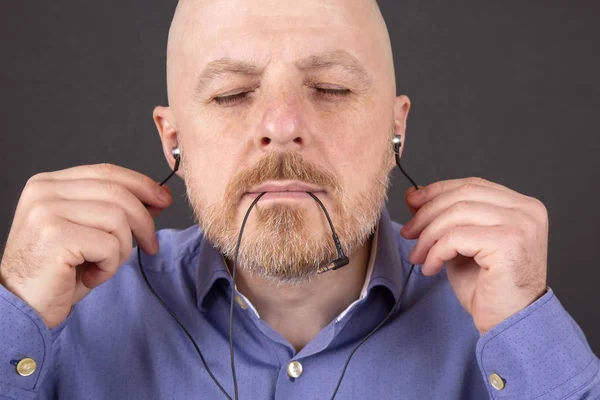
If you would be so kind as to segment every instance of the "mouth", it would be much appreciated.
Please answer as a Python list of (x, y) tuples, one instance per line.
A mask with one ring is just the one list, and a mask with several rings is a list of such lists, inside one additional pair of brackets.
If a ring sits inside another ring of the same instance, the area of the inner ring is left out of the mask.
[(270, 181), (254, 187), (247, 191), (244, 195), (252, 199), (258, 197), (261, 193), (266, 192), (266, 194), (261, 197), (260, 202), (268, 200), (290, 200), (295, 201), (299, 200), (310, 199), (314, 201), (306, 192), (311, 192), (318, 196), (327, 194), (324, 188), (297, 181)]

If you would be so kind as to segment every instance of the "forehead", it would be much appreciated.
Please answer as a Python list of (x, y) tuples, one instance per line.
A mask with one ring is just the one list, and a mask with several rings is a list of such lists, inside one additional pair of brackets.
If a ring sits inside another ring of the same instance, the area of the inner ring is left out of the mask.
[(176, 55), (179, 62), (186, 64), (194, 72), (211, 61), (225, 57), (248, 60), (262, 65), (274, 59), (291, 64), (312, 54), (342, 49), (349, 52), (367, 67), (376, 67), (376, 63), (372, 61), (377, 50), (377, 45), (382, 39), (375, 26), (377, 22), (376, 14), (378, 10), (374, 0), (184, 0), (178, 7), (169, 40), (178, 42), (170, 56)]

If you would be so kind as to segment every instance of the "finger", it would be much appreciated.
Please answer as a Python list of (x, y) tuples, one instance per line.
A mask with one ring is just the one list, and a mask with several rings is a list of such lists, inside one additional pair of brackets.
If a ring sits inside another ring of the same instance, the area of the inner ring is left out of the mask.
[(497, 265), (502, 262), (501, 247), (508, 248), (512, 247), (506, 243), (515, 240), (509, 236), (514, 235), (514, 229), (503, 225), (489, 226), (459, 226), (455, 227), (438, 241), (431, 249), (428, 253), (426, 259), (421, 268), (424, 275), (434, 275), (438, 273), (442, 270), (444, 263), (453, 259), (459, 255), (467, 257), (472, 257), (479, 266), (485, 270), (489, 270), (492, 265)]
[(120, 243), (118, 238), (114, 235), (101, 230), (65, 221), (60, 230), (62, 235), (62, 242), (65, 248), (61, 258), (70, 268), (87, 262), (91, 265), (81, 273), (81, 282), (87, 287), (91, 289), (105, 282), (113, 276), (121, 265), (119, 258)]
[(414, 247), (409, 257), (412, 263), (419, 264), (423, 262), (431, 248), (444, 236), (458, 226), (474, 225), (479, 226), (483, 226), (508, 225), (520, 219), (522, 215), (516, 211), (498, 206), (485, 203), (466, 201), (461, 201), (451, 206), (434, 219), (422, 232), (417, 243)]
[(446, 192), (440, 194), (422, 205), (410, 221), (401, 230), (402, 235), (408, 239), (417, 238), (426, 227), (439, 215), (454, 205), (460, 202), (468, 201), (485, 203), (506, 208), (525, 208), (529, 207), (526, 199), (522, 195), (517, 196), (502, 190), (492, 187), (488, 187), (476, 185), (462, 185), (454, 188)]
[(414, 186), (410, 186), (406, 192), (405, 193), (405, 202), (411, 213), (413, 216), (417, 212), (418, 208), (414, 207), (409, 200), (409, 196), (414, 192), (418, 190), (423, 190), (421, 189), (425, 187), (423, 186), (418, 186), (417, 190)]
[(114, 182), (91, 179), (75, 179), (77, 180), (53, 181), (40, 181), (35, 184), (39, 187), (36, 193), (38, 193), (36, 201), (45, 200), (100, 201), (115, 204), (124, 210), (127, 216), (128, 223), (134, 236), (142, 248), (154, 254), (155, 226), (151, 215), (144, 205), (128, 190), (122, 186)]
[(147, 207), (147, 209), (153, 219), (157, 218), (164, 210), (165, 209), (153, 207)]
[[(164, 210), (164, 208), (159, 207), (155, 207), (146, 205), (146, 207), (153, 219), (156, 219)], [(166, 185), (161, 186), (166, 190), (172, 195), (171, 188)]]
[(472, 177), (468, 178), (456, 179), (440, 181), (429, 185), (418, 191), (419, 193), (409, 197), (411, 205), (418, 208), (432, 199), (442, 194), (458, 188), (463, 187), (463, 190), (467, 191), (474, 186), (478, 186), (488, 188), (492, 188), (520, 198), (526, 198), (528, 197), (515, 191), (505, 186), (479, 178)]
[[(39, 174), (32, 178), (33, 181), (38, 180), (74, 180), (89, 179), (109, 181), (126, 188), (145, 204), (147, 204), (157, 207), (165, 207), (171, 204), (171, 195), (167, 188), (159, 186), (159, 184), (147, 176), (135, 171), (119, 166), (111, 164), (98, 164), (94, 165), (79, 166), (58, 171)], [(164, 199), (160, 198), (164, 195)]]
[(122, 263), (130, 257), (132, 249), (132, 234), (125, 211), (115, 204), (106, 202), (85, 200), (81, 201), (75, 201), (56, 200), (45, 202), (44, 206), (47, 207), (49, 212), (72, 223), (93, 228), (98, 229), (116, 236), (120, 243), (119, 262)]

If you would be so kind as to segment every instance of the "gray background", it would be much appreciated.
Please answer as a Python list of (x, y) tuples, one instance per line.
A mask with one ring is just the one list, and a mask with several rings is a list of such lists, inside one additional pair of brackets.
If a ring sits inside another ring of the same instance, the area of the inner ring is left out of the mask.
[[(598, 239), (600, 235), (600, 193), (597, 175), (600, 170), (600, 112), (600, 54), (600, 3), (591, 1), (537, 0), (523, 1), (386, 1), (380, 2), (393, 42), (399, 92), (410, 96), (412, 103), (402, 167), (421, 185), (452, 178), (482, 176), (544, 201), (550, 213), (549, 283), (573, 317), (581, 325), (596, 354), (600, 354)], [(0, 18), (0, 40), (2, 52), (0, 79), (2, 116), (0, 164), (1, 173), (0, 242), (5, 242), (18, 198), (27, 178), (38, 172), (55, 170), (82, 164), (112, 162), (147, 174), (157, 180), (169, 173), (151, 116), (154, 105), (166, 104), (165, 55), (167, 32), (176, 2), (163, 0), (45, 1), (5, 2)], [(193, 220), (184, 198), (182, 181), (170, 184), (176, 196), (175, 204), (157, 219), (157, 227), (186, 228)], [(395, 171), (389, 205), (393, 219), (405, 223), (410, 217), (402, 198), (409, 181)]]

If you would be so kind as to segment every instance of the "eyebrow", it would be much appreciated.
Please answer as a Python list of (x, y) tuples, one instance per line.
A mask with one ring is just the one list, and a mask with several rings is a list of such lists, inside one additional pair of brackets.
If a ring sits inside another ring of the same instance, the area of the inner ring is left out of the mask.
[[(364, 87), (369, 87), (372, 81), (365, 67), (359, 62), (357, 58), (344, 50), (335, 50), (333, 51), (309, 56), (296, 62), (296, 67), (301, 71), (314, 71), (332, 69), (337, 67), (342, 69), (352, 76)], [(195, 89), (196, 95), (201, 95), (210, 83), (214, 80), (224, 75), (231, 74), (242, 75), (252, 77), (260, 76), (264, 70), (261, 67), (246, 61), (232, 59), (228, 57), (225, 57), (209, 62), (204, 70), (199, 76), (196, 82)]]
[(353, 76), (356, 80), (364, 86), (370, 86), (372, 81), (367, 70), (356, 57), (344, 50), (337, 50), (328, 52), (316, 55), (312, 55), (296, 63), (296, 67), (302, 71), (309, 71), (330, 69), (338, 67), (346, 71), (349, 75)]
[(236, 74), (254, 77), (262, 75), (262, 70), (257, 66), (251, 63), (245, 61), (230, 59), (232, 58), (225, 57), (209, 62), (204, 70), (198, 78), (195, 87), (195, 91), (197, 95), (201, 94), (212, 81), (221, 76), (228, 74)]

